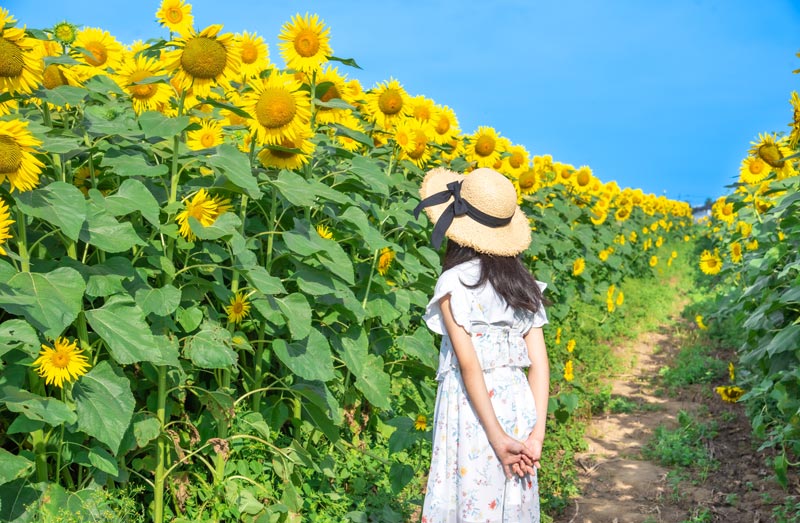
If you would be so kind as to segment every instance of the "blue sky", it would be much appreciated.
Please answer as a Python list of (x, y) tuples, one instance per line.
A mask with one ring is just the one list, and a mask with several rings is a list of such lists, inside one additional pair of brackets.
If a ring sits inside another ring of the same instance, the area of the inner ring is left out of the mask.
[[(491, 126), (515, 143), (524, 145), (533, 154), (552, 154), (555, 160), (577, 165), (589, 165), (600, 179), (697, 204), (728, 192), (752, 140), (761, 132), (784, 131), (791, 120), (790, 93), (800, 89), (800, 76), (790, 72), (800, 67), (800, 1), (794, 0), (590, 0), (474, 2), (467, 0), (386, 0), (381, 2), (197, 0), (192, 3), (196, 28), (221, 22), (229, 32), (254, 31), (266, 38), (273, 62), (283, 65), (276, 42), (281, 26), (297, 13), (317, 13), (330, 28), (333, 55), (355, 59), (364, 70), (339, 68), (368, 88), (393, 76), (413, 95), (423, 94), (454, 109), (466, 134), (483, 125)], [(77, 24), (107, 29), (123, 43), (166, 35), (154, 20), (160, 1), (119, 2), (106, 0), (8, 0), (3, 4), (21, 23), (41, 29), (65, 19)]]

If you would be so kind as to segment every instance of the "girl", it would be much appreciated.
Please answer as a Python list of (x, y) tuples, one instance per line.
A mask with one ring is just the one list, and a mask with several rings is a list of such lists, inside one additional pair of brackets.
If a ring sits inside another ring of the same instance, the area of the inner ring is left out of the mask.
[[(542, 295), (545, 285), (535, 281), (518, 256), (531, 242), (530, 224), (518, 206), (516, 190), (506, 176), (484, 167), (464, 176), (440, 167), (427, 173), (420, 190), (422, 200), (415, 210), (416, 217), (423, 208), (434, 225), (431, 242), (437, 249), (446, 235), (448, 242), (441, 275), (423, 318), (431, 330), (442, 335), (433, 434), (433, 452), (422, 516), (422, 523), (493, 523), (540, 522), (537, 474), (544, 436), (549, 389), (549, 365), (541, 327), (547, 322)], [(526, 378), (523, 368), (530, 367)]]

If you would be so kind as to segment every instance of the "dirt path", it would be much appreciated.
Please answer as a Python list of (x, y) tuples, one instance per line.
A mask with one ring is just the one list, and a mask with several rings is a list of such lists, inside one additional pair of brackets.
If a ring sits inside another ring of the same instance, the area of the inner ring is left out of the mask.
[[(750, 428), (741, 406), (725, 404), (707, 393), (713, 384), (692, 385), (671, 396), (659, 391), (658, 372), (666, 365), (672, 365), (690, 326), (678, 318), (674, 325), (643, 335), (629, 346), (619, 349), (628, 368), (621, 374), (612, 377), (612, 398), (630, 407), (628, 412), (605, 414), (592, 420), (586, 435), (588, 450), (578, 456), (581, 495), (556, 521), (560, 523), (611, 523), (702, 522), (749, 523), (773, 521), (773, 508), (782, 504), (788, 494), (772, 481), (762, 455), (757, 455), (750, 437)], [(719, 467), (703, 475), (689, 468), (668, 468), (644, 459), (641, 452), (659, 425), (675, 429), (679, 411), (694, 413), (708, 422), (712, 416), (717, 423), (717, 436), (705, 443), (710, 455), (719, 462)]]

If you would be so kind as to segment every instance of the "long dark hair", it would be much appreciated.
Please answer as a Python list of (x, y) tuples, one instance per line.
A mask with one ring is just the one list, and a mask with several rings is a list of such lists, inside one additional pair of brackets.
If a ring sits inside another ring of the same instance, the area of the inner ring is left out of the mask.
[(443, 263), (443, 272), (464, 262), (478, 258), (480, 262), (481, 270), (479, 280), (474, 285), (466, 285), (470, 288), (476, 288), (483, 285), (488, 281), (509, 306), (514, 309), (523, 309), (535, 313), (541, 308), (545, 300), (532, 274), (523, 264), (519, 256), (502, 256), (480, 253), (469, 247), (463, 246), (451, 240), (448, 240)]

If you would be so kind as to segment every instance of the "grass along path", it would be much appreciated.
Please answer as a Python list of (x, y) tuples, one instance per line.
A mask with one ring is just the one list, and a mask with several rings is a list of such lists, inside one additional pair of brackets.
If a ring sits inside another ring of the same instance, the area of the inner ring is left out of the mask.
[(591, 419), (586, 434), (587, 450), (576, 457), (582, 495), (554, 521), (562, 523), (748, 522), (793, 521), (779, 516), (788, 494), (775, 483), (750, 437), (750, 427), (740, 405), (722, 403), (713, 388), (727, 382), (727, 362), (731, 355), (703, 346), (704, 339), (693, 323), (681, 318), (679, 313), (689, 299), (675, 302), (670, 320), (616, 350), (621, 370), (610, 378), (612, 396), (605, 412)]

